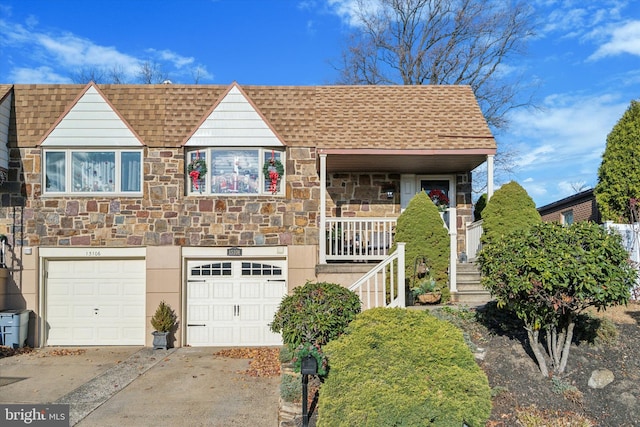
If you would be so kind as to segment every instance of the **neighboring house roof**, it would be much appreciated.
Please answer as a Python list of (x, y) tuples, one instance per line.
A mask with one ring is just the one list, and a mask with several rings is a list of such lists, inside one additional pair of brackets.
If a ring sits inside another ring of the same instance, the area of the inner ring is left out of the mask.
[(591, 221), (600, 222), (600, 217), (595, 198), (594, 189), (589, 189), (567, 197), (543, 206), (537, 209), (544, 221), (560, 221), (562, 213), (569, 210), (573, 210), (574, 221)]

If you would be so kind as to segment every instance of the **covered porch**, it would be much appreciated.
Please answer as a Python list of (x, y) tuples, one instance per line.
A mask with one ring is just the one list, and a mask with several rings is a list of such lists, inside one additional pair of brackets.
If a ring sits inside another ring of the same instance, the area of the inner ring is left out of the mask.
[[(319, 150), (320, 201), (318, 270), (329, 276), (335, 270), (336, 282), (350, 287), (355, 277), (366, 273), (388, 257), (394, 238), (397, 218), (417, 192), (436, 188), (442, 190), (449, 198), (448, 208), (441, 214), (443, 227), (448, 228), (450, 253), (449, 288), (453, 295), (457, 290), (456, 276), (457, 262), (461, 253), (467, 250), (467, 223), (472, 223), (471, 171), (482, 163), (487, 162), (487, 195), (493, 194), (493, 165), (494, 149), (457, 150)], [(404, 265), (397, 265), (397, 271), (404, 270)], [(403, 262), (414, 262), (401, 257)]]

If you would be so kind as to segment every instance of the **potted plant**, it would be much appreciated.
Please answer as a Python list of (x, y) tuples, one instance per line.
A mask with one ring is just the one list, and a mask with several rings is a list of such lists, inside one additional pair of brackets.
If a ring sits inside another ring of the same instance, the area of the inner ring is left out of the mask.
[(156, 311), (151, 319), (151, 323), (155, 331), (151, 333), (154, 337), (153, 342), (154, 349), (168, 349), (168, 335), (174, 327), (177, 319), (175, 312), (171, 308), (165, 301), (161, 301)]
[(413, 297), (417, 299), (419, 303), (423, 304), (436, 303), (440, 301), (442, 295), (438, 286), (435, 280), (430, 275), (429, 277), (425, 277), (419, 280), (416, 284), (411, 290)]

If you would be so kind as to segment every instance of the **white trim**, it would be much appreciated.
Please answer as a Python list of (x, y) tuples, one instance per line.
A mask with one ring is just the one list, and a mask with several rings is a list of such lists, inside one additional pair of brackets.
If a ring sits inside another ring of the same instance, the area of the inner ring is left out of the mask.
[(232, 246), (227, 246), (225, 247), (182, 247), (182, 257), (190, 259), (207, 259), (211, 258), (220, 259), (268, 258), (276, 259), (288, 257), (288, 246), (265, 246), (239, 247), (242, 251), (242, 256), (227, 256), (227, 250), (236, 247)]

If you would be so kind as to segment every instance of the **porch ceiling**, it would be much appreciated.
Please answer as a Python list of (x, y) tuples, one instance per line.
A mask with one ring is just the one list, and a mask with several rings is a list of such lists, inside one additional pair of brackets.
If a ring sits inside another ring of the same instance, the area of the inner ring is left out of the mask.
[(418, 173), (441, 174), (471, 171), (481, 164), (486, 161), (487, 155), (494, 153), (472, 154), (453, 154), (445, 155), (423, 154), (403, 154), (399, 155), (379, 154), (347, 153), (349, 154), (328, 154), (326, 163), (327, 173), (352, 172), (374, 172), (397, 173)]

